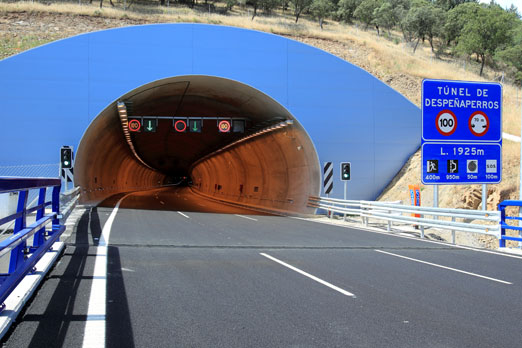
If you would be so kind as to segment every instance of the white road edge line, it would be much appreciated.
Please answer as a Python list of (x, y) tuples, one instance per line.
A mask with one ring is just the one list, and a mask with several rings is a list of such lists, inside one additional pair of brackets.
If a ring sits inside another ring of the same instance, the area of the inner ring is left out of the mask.
[(503, 252), (492, 250), (479, 249), (477, 248), (451, 244), (447, 242), (440, 242), (432, 240), (423, 239), (413, 236), (400, 235), (402, 233), (396, 234), (382, 231), (378, 231), (362, 226), (353, 226), (337, 224), (332, 222), (316, 221), (318, 219), (313, 219), (297, 217), (291, 217), (289, 218), (294, 219), (316, 223), (324, 224), (348, 229), (352, 229), (384, 235), (398, 238), (402, 238), (414, 240), (427, 243), (442, 245), (453, 248), (458, 249), (468, 250), (500, 256), (518, 259), (522, 259), (522, 256), (514, 255)]
[(107, 280), (107, 266), (108, 244), (111, 231), (112, 225), (121, 203), (129, 194), (127, 194), (119, 200), (110, 215), (103, 227), (97, 248), (92, 282), (86, 321), (84, 332), (82, 347), (94, 347), (98, 348), (105, 347), (106, 319), (106, 302)]
[(246, 216), (240, 215), (238, 214), (236, 214), (234, 215), (245, 219), (253, 220), (254, 221), (258, 221), (257, 219)]
[(425, 264), (444, 269), (477, 277), (508, 285), (513, 285), (513, 283), (502, 280), (481, 275), (449, 267), (416, 259), (396, 254), (380, 250), (374, 249), (374, 251), (385, 254), (401, 258), (420, 263)]
[(189, 216), (179, 211), (176, 212), (186, 218), (191, 218)]
[(308, 273), (288, 264), (276, 258), (265, 253), (261, 253), (259, 254), (263, 256), (288, 268), (313, 280), (334, 290), (341, 293), (341, 294), (355, 298), (356, 296), (353, 294), (332, 284), (314, 276)]

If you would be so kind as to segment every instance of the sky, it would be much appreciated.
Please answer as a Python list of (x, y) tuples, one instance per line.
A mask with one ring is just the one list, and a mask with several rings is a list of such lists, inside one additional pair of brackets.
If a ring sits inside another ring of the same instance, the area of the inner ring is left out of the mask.
[[(518, 9), (520, 14), (521, 11), (522, 13), (522, 0), (496, 0), (494, 1), (500, 5), (500, 6), (504, 8), (509, 8), (513, 3)], [(484, 3), (488, 3), (491, 1), (489, 0), (480, 0), (480, 2)]]

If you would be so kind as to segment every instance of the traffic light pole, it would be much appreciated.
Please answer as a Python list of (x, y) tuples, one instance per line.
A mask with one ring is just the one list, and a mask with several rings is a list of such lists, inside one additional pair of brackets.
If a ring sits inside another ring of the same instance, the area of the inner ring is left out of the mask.
[[(344, 199), (346, 202), (347, 198), (347, 181), (344, 181)], [(345, 212), (343, 219), (345, 222), (346, 220), (346, 214)]]

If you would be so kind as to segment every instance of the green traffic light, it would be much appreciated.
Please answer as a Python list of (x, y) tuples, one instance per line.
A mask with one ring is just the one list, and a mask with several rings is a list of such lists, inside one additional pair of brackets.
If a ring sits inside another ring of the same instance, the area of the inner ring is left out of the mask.
[(64, 165), (67, 166), (69, 165), (69, 161), (64, 161)]

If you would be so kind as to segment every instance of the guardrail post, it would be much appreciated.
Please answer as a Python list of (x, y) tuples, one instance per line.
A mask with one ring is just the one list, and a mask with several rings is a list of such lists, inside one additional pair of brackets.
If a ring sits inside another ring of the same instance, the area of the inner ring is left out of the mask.
[(499, 241), (499, 247), (504, 248), (505, 248), (505, 239), (502, 237), (505, 236), (505, 227), (504, 229), (505, 221), (505, 206), (502, 204), (499, 205), (501, 216), (501, 222), (500, 220), (501, 227), (501, 231)]
[[(35, 233), (33, 240), (33, 247), (36, 248), (43, 244), (45, 241), (44, 235), (45, 233), (45, 226)], [(38, 205), (43, 205), (45, 204), (46, 192), (46, 188), (42, 188), (39, 190)], [(45, 206), (42, 206), (41, 208), (37, 210), (36, 216), (36, 220), (38, 220), (44, 217), (45, 213)]]
[[(391, 232), (391, 220), (388, 220), (387, 228), (387, 232)], [(388, 209), (388, 214), (392, 215), (391, 214), (391, 211), (389, 210)]]
[[(455, 240), (455, 230), (451, 230), (451, 243), (455, 244), (456, 243)], [(451, 217), (451, 222), (455, 222), (455, 217), (453, 217), (455, 216)]]
[[(25, 228), (26, 228), (26, 209), (28, 194), (27, 190), (20, 191), (17, 207), (17, 213), (22, 213), (22, 216), (16, 219), (13, 234), (16, 234)], [(13, 273), (17, 269), (18, 265), (22, 263), (24, 259), (24, 250), (26, 246), (26, 242), (23, 242), (11, 251), (8, 273)]]
[(53, 187), (52, 196), (52, 211), (56, 213), (55, 217), (52, 222), (52, 232), (50, 232), (50, 235), (54, 234), (55, 232), (59, 230), (60, 226), (60, 222), (59, 218), (60, 210), (59, 211), (60, 203), (60, 194), (61, 186), (62, 185)]
[[(420, 235), (421, 239), (424, 239), (425, 238), (424, 233), (424, 225), (422, 224), (420, 224), (420, 229), (421, 233)], [(424, 216), (422, 213), (420, 216), (421, 220), (422, 218), (423, 220)]]

